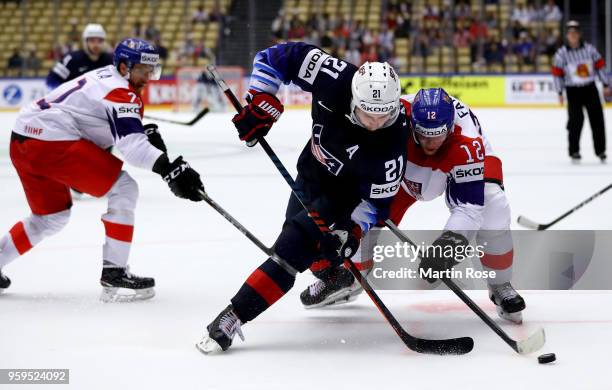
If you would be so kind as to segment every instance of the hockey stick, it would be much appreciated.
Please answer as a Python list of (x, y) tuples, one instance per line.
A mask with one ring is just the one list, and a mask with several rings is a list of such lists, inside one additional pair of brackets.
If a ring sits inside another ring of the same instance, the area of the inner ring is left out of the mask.
[(144, 118), (155, 121), (175, 124), (187, 126), (192, 126), (196, 123), (202, 118), (209, 112), (209, 109), (210, 108), (206, 107), (200, 111), (194, 118), (187, 122), (168, 119), (146, 115), (144, 115)]
[[(361, 285), (378, 309), (408, 348), (416, 352), (423, 353), (442, 354), (464, 354), (470, 352), (473, 348), (473, 339), (467, 337), (439, 340), (431, 340), (418, 338), (411, 335), (403, 329), (401, 325), (388, 309), (354, 264), (350, 259), (345, 259), (345, 264)], [(305, 199), (305, 197), (283, 164), (264, 138), (257, 140), (290, 187), (293, 193), (302, 205), (322, 233), (329, 232), (329, 228), (316, 210), (313, 209)], [(213, 66), (208, 66), (208, 69), (211, 73), (221, 89), (237, 111), (242, 109), (241, 104)]]
[(519, 216), (517, 220), (518, 224), (527, 228), (535, 230), (545, 230), (571, 214), (585, 205), (589, 203), (607, 191), (612, 188), (612, 184), (611, 184), (596, 193), (576, 206), (565, 213), (551, 222), (547, 224), (540, 224), (524, 216)]
[[(539, 350), (545, 344), (545, 334), (543, 328), (540, 328), (530, 336), (523, 340), (517, 341), (513, 339), (502, 329), (458, 286), (450, 278), (441, 278), (442, 282), (450, 289), (483, 321), (499, 336), (511, 347), (519, 354), (528, 354)], [(387, 219), (384, 224), (401, 240), (416, 248), (415, 243), (397, 227), (393, 221)]]

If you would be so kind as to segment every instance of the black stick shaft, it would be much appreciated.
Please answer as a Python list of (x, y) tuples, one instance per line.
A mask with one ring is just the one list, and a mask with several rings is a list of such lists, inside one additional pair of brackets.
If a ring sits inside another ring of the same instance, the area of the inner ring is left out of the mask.
[(592, 201), (607, 191), (612, 188), (612, 184), (611, 184), (601, 190), (582, 202), (556, 219), (548, 224), (544, 225), (540, 230), (544, 230), (555, 224), (576, 211)]
[(180, 121), (169, 119), (157, 117), (146, 115), (144, 115), (144, 118), (155, 121), (170, 123), (175, 124), (187, 126), (191, 126), (195, 124), (196, 123), (209, 112), (209, 108), (203, 108), (192, 120), (188, 121)]
[[(447, 286), (480, 318), (513, 349), (518, 352), (516, 341), (511, 338), (468, 296), (451, 279), (445, 278), (441, 278), (442, 282)], [(387, 218), (385, 225), (401, 240), (416, 248), (416, 244), (406, 235), (400, 230), (394, 222)]]

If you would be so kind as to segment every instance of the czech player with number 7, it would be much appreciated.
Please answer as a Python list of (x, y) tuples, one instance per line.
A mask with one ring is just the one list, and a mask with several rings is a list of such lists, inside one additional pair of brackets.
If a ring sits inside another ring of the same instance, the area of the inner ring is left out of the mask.
[[(160, 78), (161, 68), (157, 51), (150, 43), (139, 39), (125, 39), (115, 47), (113, 64), (87, 73), (76, 79), (63, 84), (43, 98), (22, 109), (13, 128), (10, 145), (10, 156), (21, 181), (32, 214), (14, 225), (7, 234), (0, 238), (0, 269), (28, 251), (46, 237), (58, 232), (68, 223), (72, 202), (69, 187), (96, 197), (106, 196), (108, 200), (107, 212), (101, 216), (106, 235), (102, 253), (103, 267), (101, 282), (103, 288), (102, 301), (125, 301), (151, 298), (154, 294), (154, 279), (138, 277), (130, 273), (127, 266), (134, 226), (134, 212), (138, 196), (138, 185), (122, 168), (123, 162), (104, 149), (115, 145), (129, 164), (155, 172), (161, 175), (176, 196), (194, 201), (201, 201), (200, 194), (204, 189), (198, 174), (180, 156), (170, 163), (163, 141), (154, 124), (142, 125), (143, 108), (141, 93), (148, 80)], [(11, 281), (0, 272), (0, 290), (9, 287)]]

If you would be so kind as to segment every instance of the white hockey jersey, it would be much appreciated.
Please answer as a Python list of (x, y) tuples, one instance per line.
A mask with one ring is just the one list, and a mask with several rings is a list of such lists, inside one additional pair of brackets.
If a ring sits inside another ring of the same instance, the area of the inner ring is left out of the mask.
[(23, 108), (18, 117), (13, 131), (27, 137), (48, 141), (63, 141), (84, 139), (90, 141), (104, 149), (115, 145), (128, 164), (150, 170), (162, 152), (150, 144), (144, 132), (142, 121), (143, 105), (141, 98), (114, 66), (110, 65), (89, 72), (78, 78), (63, 84), (39, 100), (33, 102)]
[[(451, 214), (444, 229), (463, 233), (471, 236), (470, 231), (477, 231), (482, 226), (485, 194), (484, 182), (488, 181), (502, 184), (501, 161), (496, 156), (490, 143), (482, 132), (479, 121), (469, 108), (457, 99), (451, 97), (455, 110), (455, 118), (454, 127), (447, 140), (434, 156), (426, 155), (411, 136), (408, 145), (408, 159), (402, 188), (416, 200), (431, 201), (444, 193)], [(411, 113), (411, 105), (415, 95), (402, 96), (402, 103), (406, 106), (407, 112)]]

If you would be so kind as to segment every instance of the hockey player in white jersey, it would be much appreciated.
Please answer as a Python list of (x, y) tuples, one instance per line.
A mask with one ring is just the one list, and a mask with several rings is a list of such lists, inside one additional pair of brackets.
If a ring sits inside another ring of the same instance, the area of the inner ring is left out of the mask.
[[(470, 109), (460, 101), (451, 97), (441, 88), (422, 89), (415, 95), (403, 96), (401, 100), (410, 118), (412, 135), (408, 143), (408, 158), (402, 188), (395, 197), (391, 207), (391, 219), (398, 225), (409, 207), (418, 200), (427, 202), (445, 194), (450, 213), (442, 235), (433, 245), (440, 246), (460, 242), (466, 243), (475, 238), (478, 245), (484, 244), (484, 254), (480, 259), (483, 268), (492, 276), (487, 280), (489, 295), (501, 317), (516, 323), (523, 322), (521, 313), (525, 306), (524, 300), (511, 286), (513, 246), (510, 230), (510, 209), (503, 187), (502, 163), (483, 133), (478, 119)], [(331, 272), (311, 267), (318, 280), (301, 293), (300, 299), (307, 309), (337, 303), (344, 303), (352, 300), (363, 291), (350, 272), (341, 266)], [(368, 274), (373, 266), (371, 252), (381, 228), (373, 228), (364, 239), (359, 252), (352, 258), (363, 274)], [(435, 268), (433, 263), (441, 264), (444, 270), (457, 264), (452, 258), (436, 259), (424, 257), (420, 268)], [(376, 223), (376, 209), (368, 213), (363, 213), (362, 218), (367, 223)]]
[[(122, 167), (123, 162), (104, 149), (114, 145), (121, 153), (128, 164), (159, 173), (176, 196), (198, 202), (204, 188), (198, 174), (180, 156), (170, 163), (163, 141), (154, 124), (142, 126), (143, 108), (141, 93), (148, 80), (159, 78), (161, 71), (158, 53), (152, 45), (141, 39), (126, 39), (118, 44), (114, 53), (113, 64), (87, 73), (76, 79), (63, 84), (43, 98), (22, 109), (13, 128), (10, 145), (10, 156), (19, 176), (32, 214), (14, 225), (7, 234), (0, 238), (0, 270), (45, 238), (60, 231), (68, 222), (72, 203), (69, 187), (97, 197), (107, 196), (108, 200), (107, 212), (101, 216), (106, 235), (103, 250), (103, 268), (100, 282), (103, 286), (102, 301), (125, 301), (151, 298), (154, 294), (154, 279), (135, 276), (129, 272), (127, 263), (131, 245), (134, 226), (134, 212), (138, 196), (138, 185)], [(11, 281), (0, 272), (0, 290), (9, 287)]]

